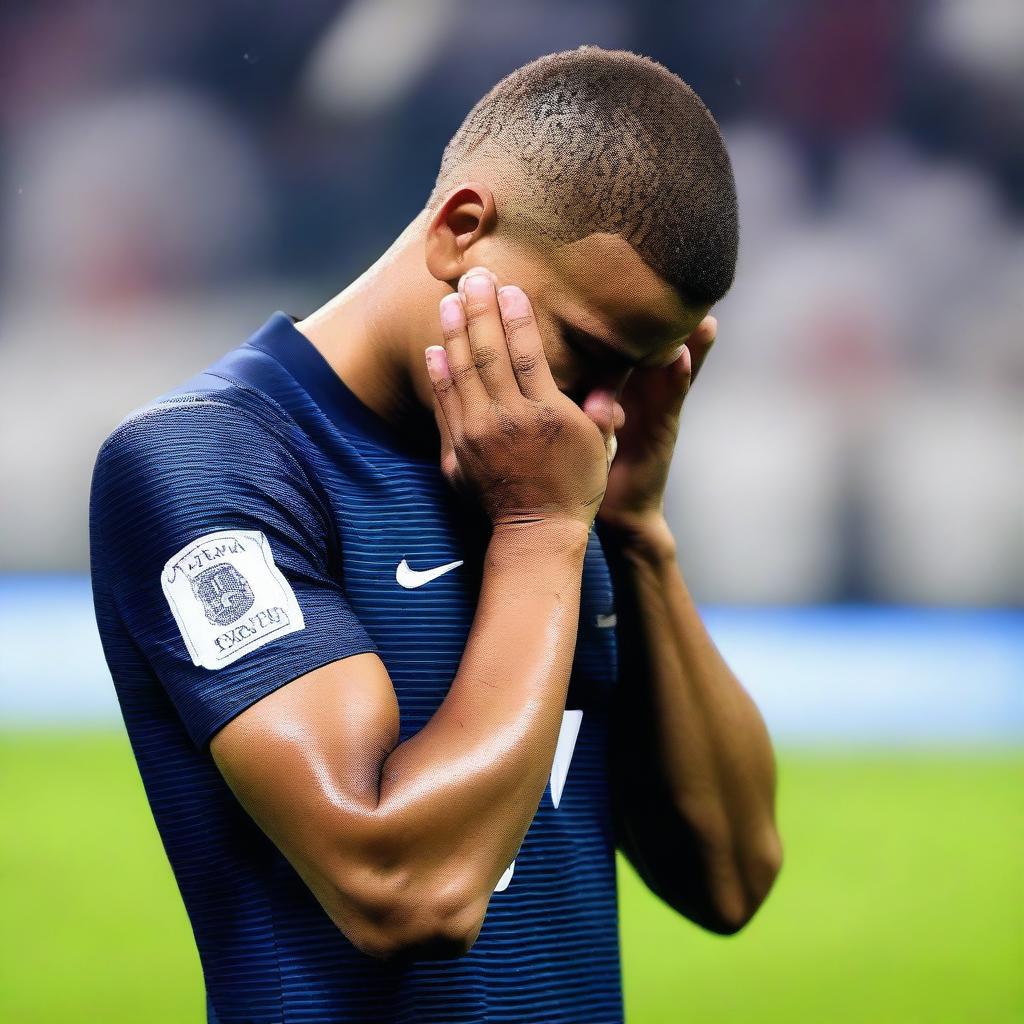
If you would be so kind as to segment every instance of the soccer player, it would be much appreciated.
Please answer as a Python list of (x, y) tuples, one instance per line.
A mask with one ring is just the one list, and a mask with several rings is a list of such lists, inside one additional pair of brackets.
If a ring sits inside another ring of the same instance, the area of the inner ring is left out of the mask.
[(658, 63), (628, 52), (586, 47), (543, 57), (513, 72), (479, 101), (446, 148), (436, 186), (425, 207), (374, 266), (314, 314), (296, 323), (283, 312), (197, 377), (125, 419), (101, 447), (93, 480), (91, 531), (94, 597), (103, 644), (148, 797), (195, 932), (212, 1022), (608, 1022), (622, 1020), (614, 848), (621, 847), (655, 894), (702, 927), (724, 934), (741, 929), (765, 898), (780, 867), (773, 755), (762, 717), (712, 645), (683, 583), (662, 504), (683, 398), (716, 334), (708, 310), (731, 285), (737, 250), (736, 202), (729, 159), (713, 119), (691, 89)]

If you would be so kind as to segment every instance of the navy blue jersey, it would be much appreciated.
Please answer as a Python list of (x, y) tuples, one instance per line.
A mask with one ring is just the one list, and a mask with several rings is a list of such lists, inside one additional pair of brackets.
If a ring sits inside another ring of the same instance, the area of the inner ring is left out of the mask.
[(228, 721), (272, 691), (325, 664), (365, 651), (379, 654), (397, 691), (403, 741), (422, 728), (443, 700), (458, 668), (476, 609), (488, 534), (481, 512), (451, 492), (435, 460), (356, 397), (286, 315), (278, 312), (251, 338), (194, 379), (128, 417), (103, 444), (94, 473), (90, 515), (93, 592), (102, 642), (149, 801), (192, 923), (205, 977), (209, 1020), (227, 1022), (609, 1022), (622, 1020), (615, 868), (607, 774), (608, 709), (616, 673), (613, 592), (598, 533), (592, 529), (584, 564), (578, 638), (567, 703), (551, 778), (520, 850), (493, 894), (480, 936), (469, 953), (459, 959), (396, 965), (361, 954), (337, 929), (284, 857), (241, 808), (212, 761), (208, 741)]

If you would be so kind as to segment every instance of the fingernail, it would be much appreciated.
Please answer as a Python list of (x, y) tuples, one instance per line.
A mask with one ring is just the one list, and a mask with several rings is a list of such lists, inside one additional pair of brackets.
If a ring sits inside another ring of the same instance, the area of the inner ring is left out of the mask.
[(446, 352), (442, 346), (433, 345), (426, 348), (425, 352), (428, 369), (428, 373), (443, 376), (448, 373), (448, 368)]
[(440, 302), (439, 308), (442, 327), (446, 330), (459, 330), (465, 324), (465, 316), (462, 302), (459, 296), (454, 294), (448, 294)]
[(497, 278), (495, 274), (485, 267), (481, 266), (474, 266), (465, 272), (458, 281), (457, 290), (461, 293), (464, 291), (465, 283), (471, 275), (482, 274), (488, 276), (496, 287), (497, 284)]
[(525, 294), (519, 287), (512, 285), (507, 285), (498, 290), (498, 300), (502, 313), (510, 317), (527, 315), (529, 311), (529, 303)]
[(470, 272), (467, 276), (464, 286), (464, 295), (477, 300), (482, 299), (493, 293), (494, 285), (489, 275), (481, 272)]

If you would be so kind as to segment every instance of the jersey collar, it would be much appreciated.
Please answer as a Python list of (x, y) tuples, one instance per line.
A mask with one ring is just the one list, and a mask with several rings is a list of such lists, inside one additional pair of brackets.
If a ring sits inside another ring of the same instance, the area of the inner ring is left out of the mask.
[(425, 452), (423, 446), (365, 405), (351, 390), (309, 339), (296, 328), (293, 318), (283, 311), (277, 311), (244, 344), (274, 357), (304, 389), (329, 419), (342, 431), (355, 430), (385, 447), (399, 452), (404, 456), (422, 461), (437, 462), (437, 451)]

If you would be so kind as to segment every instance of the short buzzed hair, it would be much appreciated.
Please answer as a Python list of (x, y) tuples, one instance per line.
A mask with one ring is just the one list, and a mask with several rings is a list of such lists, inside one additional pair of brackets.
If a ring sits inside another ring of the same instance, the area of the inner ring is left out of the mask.
[(735, 273), (738, 245), (738, 213), (731, 162), (715, 119), (692, 89), (662, 64), (633, 52), (585, 46), (540, 57), (509, 74), (478, 101), (447, 145), (428, 205), (431, 210), (471, 167), (495, 160), (506, 167), (507, 191), (498, 213), (505, 226), (546, 242), (567, 243), (599, 231), (621, 236), (690, 306), (712, 305), (728, 291)]

